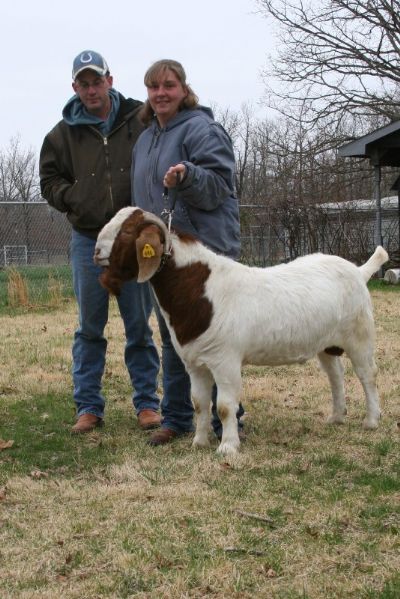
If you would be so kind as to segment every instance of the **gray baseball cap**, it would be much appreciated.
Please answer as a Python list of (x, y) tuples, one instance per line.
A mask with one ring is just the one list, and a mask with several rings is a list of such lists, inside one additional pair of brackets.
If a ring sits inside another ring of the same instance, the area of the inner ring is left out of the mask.
[(76, 56), (73, 62), (72, 77), (74, 81), (81, 72), (86, 69), (92, 70), (102, 76), (109, 74), (109, 68), (104, 58), (98, 53), (94, 51), (90, 50), (84, 50)]

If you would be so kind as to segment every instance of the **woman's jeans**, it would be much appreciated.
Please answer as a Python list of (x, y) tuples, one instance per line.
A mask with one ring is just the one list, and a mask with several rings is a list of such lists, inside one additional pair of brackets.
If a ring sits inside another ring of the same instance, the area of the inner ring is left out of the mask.
[[(163, 398), (161, 402), (162, 423), (162, 427), (171, 429), (180, 434), (194, 430), (193, 420), (194, 410), (191, 400), (191, 392), (190, 377), (186, 371), (183, 363), (173, 347), (169, 331), (153, 293), (152, 292), (155, 312), (157, 317), (162, 343), (163, 389)], [(215, 433), (220, 439), (222, 435), (222, 424), (218, 416), (216, 408), (216, 399), (217, 389), (214, 384), (212, 396), (212, 426)], [(244, 413), (241, 403), (237, 412), (238, 426), (239, 430), (243, 426), (240, 418)]]
[[(100, 284), (99, 279), (102, 269), (94, 264), (93, 259), (96, 240), (72, 231), (71, 252), (74, 289), (79, 311), (79, 327), (75, 333), (72, 351), (74, 395), (78, 416), (87, 413), (103, 418), (105, 401), (101, 391), (101, 381), (105, 366), (107, 342), (104, 336), (104, 330), (108, 320), (109, 294)], [(144, 409), (159, 410), (159, 400), (156, 393), (159, 368), (158, 353), (152, 337), (152, 331), (148, 323), (152, 308), (152, 303), (148, 284), (142, 284), (132, 281), (124, 284), (117, 300), (125, 331), (126, 341), (124, 357), (134, 391), (132, 398), (134, 407), (137, 413)]]

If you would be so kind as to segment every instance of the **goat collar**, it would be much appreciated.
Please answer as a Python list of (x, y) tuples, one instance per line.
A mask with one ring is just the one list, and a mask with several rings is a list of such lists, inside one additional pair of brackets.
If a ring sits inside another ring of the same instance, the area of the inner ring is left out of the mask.
[(169, 248), (162, 254), (159, 266), (155, 272), (154, 274), (156, 274), (160, 272), (163, 268), (172, 254), (171, 248)]

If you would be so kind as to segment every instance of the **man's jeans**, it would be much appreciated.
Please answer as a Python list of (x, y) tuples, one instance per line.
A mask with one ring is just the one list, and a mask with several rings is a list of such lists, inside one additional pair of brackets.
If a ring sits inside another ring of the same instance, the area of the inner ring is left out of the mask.
[[(105, 365), (107, 342), (104, 336), (104, 330), (108, 320), (109, 294), (100, 284), (99, 279), (102, 269), (94, 264), (93, 259), (96, 240), (92, 239), (73, 231), (71, 242), (71, 252), (74, 288), (79, 310), (79, 327), (75, 333), (72, 351), (73, 365), (74, 398), (78, 416), (87, 413), (103, 418), (105, 401), (101, 391), (101, 381)], [(124, 284), (120, 295), (117, 299), (120, 313), (123, 320), (126, 338), (125, 361), (134, 390), (132, 400), (137, 413), (144, 409), (158, 410), (159, 400), (156, 393), (159, 364), (158, 352), (153, 341), (152, 334), (148, 321), (152, 308), (149, 285), (131, 281)]]
[[(162, 343), (163, 389), (163, 398), (161, 402), (162, 423), (162, 427), (171, 429), (180, 434), (194, 430), (193, 418), (194, 410), (191, 400), (191, 389), (190, 378), (186, 371), (183, 363), (177, 354), (173, 346), (168, 328), (162, 315), (154, 295), (153, 296), (154, 307), (158, 322)], [(216, 395), (217, 389), (214, 384), (212, 396), (212, 426), (215, 433), (220, 439), (222, 435), (222, 424), (218, 416), (216, 409)], [(240, 403), (237, 415), (239, 431), (243, 426), (240, 417), (245, 413)]]

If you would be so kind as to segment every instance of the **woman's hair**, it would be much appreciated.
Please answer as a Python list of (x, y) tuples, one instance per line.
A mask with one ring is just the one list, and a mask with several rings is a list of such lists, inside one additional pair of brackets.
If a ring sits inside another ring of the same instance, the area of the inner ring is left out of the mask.
[[(146, 72), (144, 78), (144, 83), (147, 88), (157, 83), (161, 75), (163, 75), (167, 70), (171, 70), (174, 73), (181, 84), (187, 91), (187, 95), (182, 101), (179, 109), (187, 108), (192, 109), (197, 107), (199, 102), (198, 97), (186, 82), (186, 73), (181, 63), (170, 59), (162, 59), (152, 64)], [(154, 116), (154, 112), (148, 100), (147, 99), (139, 113), (139, 117), (145, 126), (149, 125)]]

